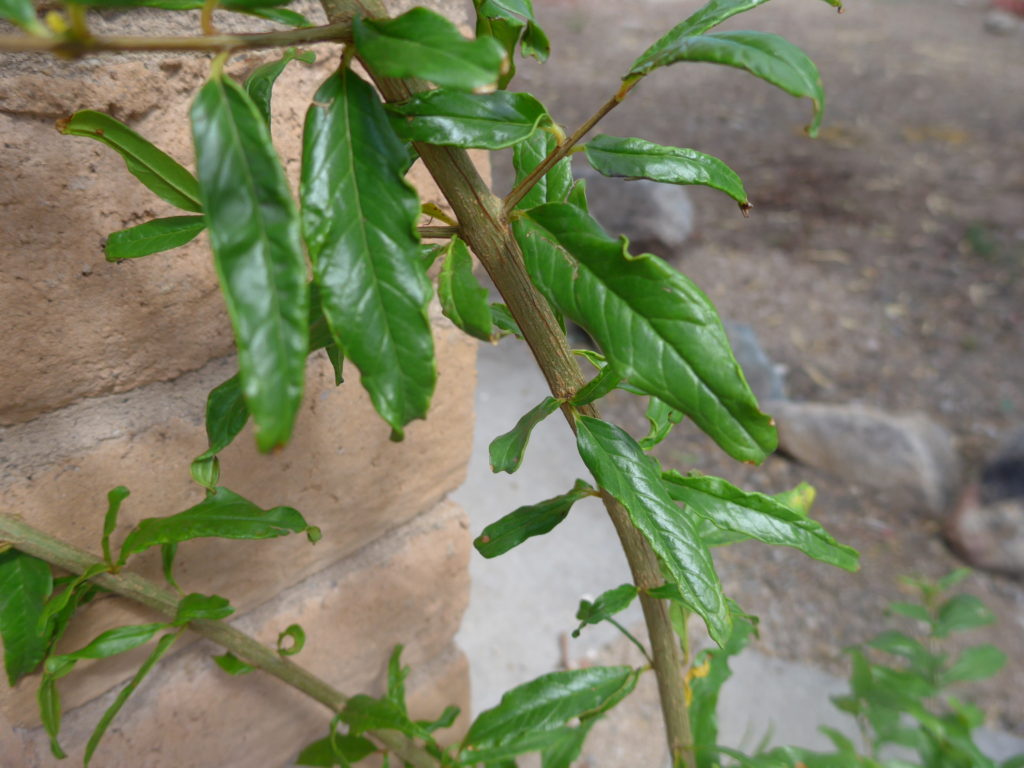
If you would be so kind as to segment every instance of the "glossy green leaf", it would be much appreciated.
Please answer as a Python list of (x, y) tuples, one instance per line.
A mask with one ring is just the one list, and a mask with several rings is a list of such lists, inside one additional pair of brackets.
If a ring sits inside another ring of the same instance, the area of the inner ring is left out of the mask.
[(89, 137), (99, 141), (118, 152), (124, 160), (129, 171), (160, 198), (173, 205), (184, 210), (199, 213), (203, 211), (198, 184), (195, 177), (168, 155), (119, 121), (105, 114), (85, 109), (58, 123), (58, 127), (62, 134)]
[(145, 677), (162, 657), (167, 653), (175, 641), (179, 637), (179, 633), (169, 633), (161, 637), (153, 651), (126, 686), (120, 690), (114, 701), (104, 713), (87, 742), (83, 760), (84, 766), (88, 766), (100, 741), (114, 718)]
[(62, 749), (58, 740), (62, 716), (62, 709), (60, 695), (56, 685), (56, 680), (51, 677), (44, 675), (37, 691), (37, 700), (39, 708), (41, 722), (49, 738), (51, 752), (55, 758), (64, 760), (67, 756)]
[(213, 494), (186, 511), (166, 517), (144, 519), (129, 533), (122, 546), (119, 562), (124, 563), (130, 555), (161, 544), (176, 543), (202, 537), (216, 537), (234, 539), (266, 539), (301, 532), (306, 532), (311, 528), (294, 508), (281, 506), (265, 510), (225, 488), (219, 486)]
[(542, 750), (542, 768), (570, 768), (579, 757), (588, 733), (599, 718), (595, 717), (586, 719), (579, 727), (558, 729), (552, 733), (559, 733), (560, 737), (551, 745)]
[(502, 335), (513, 335), (520, 339), (523, 339), (523, 335), (507, 306), (501, 303), (492, 303), (490, 306), (493, 325), (498, 329)]
[(36, 10), (31, 0), (0, 0), (0, 18), (11, 22), (26, 31), (35, 34), (45, 34), (46, 30), (37, 17)]
[(281, 57), (256, 68), (245, 81), (244, 87), (269, 127), (272, 119), (272, 93), (274, 85), (277, 79), (289, 63), (296, 60), (312, 65), (315, 61), (315, 54), (311, 52), (298, 53), (295, 48), (288, 48)]
[[(565, 202), (573, 187), (571, 164), (570, 158), (563, 158), (529, 190), (518, 205), (517, 209), (526, 210), (545, 203), (556, 202)], [(518, 186), (557, 146), (557, 138), (547, 131), (537, 131), (526, 140), (515, 145), (513, 149), (513, 164), (516, 176), (515, 182)]]
[(717, 189), (732, 197), (744, 210), (750, 207), (746, 194), (739, 176), (723, 162), (717, 158), (694, 150), (660, 145), (638, 138), (619, 138), (601, 134), (584, 145), (586, 157), (593, 168), (605, 176), (635, 179), (643, 178), (658, 182), (682, 185), (702, 185)]
[(392, 125), (399, 136), (406, 140), (437, 145), (498, 150), (512, 146), (530, 137), (543, 124), (550, 123), (551, 119), (543, 105), (530, 94), (504, 91), (482, 94), (440, 88), (415, 95), (409, 100), (388, 106), (388, 110), (393, 114)]
[(621, 698), (621, 692), (631, 681), (635, 684), (634, 670), (628, 667), (595, 667), (550, 673), (506, 692), (497, 706), (483, 712), (475, 719), (463, 741), (463, 746), (480, 748), (502, 744), (525, 733), (555, 729), (570, 720), (602, 709), (608, 700)]
[(198, 456), (196, 461), (210, 459), (227, 447), (242, 430), (249, 419), (249, 412), (244, 400), (239, 374), (235, 374), (209, 392), (206, 407), (206, 429), (209, 445), (208, 450)]
[(88, 582), (89, 578), (107, 570), (106, 563), (98, 563), (70, 582), (67, 588), (61, 593), (52, 597), (47, 603), (38, 627), (46, 634), (48, 651), (52, 651), (60, 641), (79, 606), (86, 604), (92, 600), (100, 591), (96, 584)]
[(214, 662), (226, 673), (233, 676), (238, 676), (252, 671), (254, 667), (242, 661), (232, 653), (229, 652), (222, 655), (217, 655), (213, 657)]
[(108, 565), (113, 565), (113, 561), (110, 546), (110, 537), (115, 531), (121, 504), (130, 495), (130, 491), (124, 486), (119, 486), (108, 492), (108, 509), (104, 519), (101, 543), (104, 559)]
[(570, 401), (572, 405), (577, 406), (587, 405), (607, 395), (618, 386), (621, 381), (621, 375), (613, 365), (606, 364), (599, 369), (597, 375), (580, 388)]
[(952, 665), (941, 677), (941, 685), (947, 685), (962, 681), (987, 679), (1000, 671), (1007, 661), (1006, 654), (998, 648), (989, 644), (983, 644), (966, 648)]
[(277, 640), (277, 651), (282, 656), (290, 656), (298, 654), (303, 649), (306, 639), (305, 633), (301, 626), (297, 624), (290, 624), (286, 629), (279, 633)]
[(205, 595), (198, 593), (190, 593), (181, 599), (178, 604), (174, 621), (174, 626), (181, 626), (191, 621), (198, 620), (220, 620), (226, 618), (234, 613), (235, 609), (231, 607), (227, 599), (218, 595)]
[(309, 292), (297, 210), (282, 167), (271, 142), (268, 127), (244, 89), (228, 77), (218, 75), (205, 84), (192, 105), (191, 114), (199, 178), (215, 264), (235, 334), (242, 393), (255, 425), (256, 443), (266, 452), (288, 442), (304, 389), (308, 336)]
[(954, 632), (965, 631), (994, 623), (996, 619), (991, 610), (979, 599), (973, 595), (959, 594), (942, 603), (939, 607), (933, 631), (933, 637), (943, 638)]
[(731, 623), (729, 612), (710, 553), (699, 538), (692, 518), (675, 504), (663, 482), (657, 465), (626, 432), (612, 424), (586, 416), (577, 416), (577, 441), (580, 454), (601, 488), (617, 499), (626, 509), (634, 525), (644, 536), (660, 559), (667, 578), (677, 586), (688, 605), (705, 620), (712, 638), (721, 645), (728, 639)]
[(473, 0), (477, 12), (476, 37), (489, 36), (497, 40), (504, 49), (508, 64), (508, 70), (503, 73), (499, 81), (499, 88), (504, 88), (514, 76), (515, 72), (514, 56), (516, 45), (520, 44), (521, 55), (533, 57), (539, 61), (547, 60), (550, 50), (550, 44), (544, 31), (537, 23), (530, 0)]
[(663, 401), (655, 397), (650, 397), (645, 413), (646, 418), (649, 424), (649, 430), (647, 435), (638, 442), (643, 450), (648, 451), (665, 439), (671, 431), (673, 427), (681, 422), (684, 416), (682, 412), (672, 408)]
[(460, 752), (458, 765), (469, 766), (479, 766), (504, 765), (507, 760), (511, 766), (517, 765), (514, 761), (516, 756), (533, 752), (539, 752), (559, 746), (570, 736), (575, 729), (564, 727), (547, 730), (528, 731), (508, 740), (503, 740), (500, 744), (491, 745), (478, 749), (467, 749)]
[(631, 584), (624, 584), (604, 592), (593, 601), (581, 600), (575, 618), (581, 622), (578, 628), (572, 632), (572, 637), (578, 637), (582, 628), (587, 625), (597, 624), (626, 609), (633, 601), (637, 595), (636, 587)]
[(510, 550), (532, 537), (546, 534), (564, 520), (575, 503), (595, 493), (593, 487), (581, 480), (577, 480), (572, 490), (567, 493), (533, 505), (522, 506), (494, 523), (488, 525), (472, 544), (484, 558), (493, 558)]
[(349, 69), (331, 76), (318, 91), (306, 116), (301, 182), (304, 232), (324, 313), (333, 335), (344, 354), (361, 372), (361, 380), (379, 414), (390, 424), (398, 440), (406, 423), (425, 417), (436, 382), (433, 341), (426, 309), (432, 292), (421, 257), (416, 225), (421, 211), (417, 195), (402, 176), (407, 156), (403, 145), (391, 128), (379, 99), (371, 87)]
[(423, 736), (422, 729), (410, 720), (402, 708), (389, 699), (376, 699), (366, 695), (360, 694), (349, 699), (340, 715), (340, 720), (349, 725), (351, 735), (358, 736), (368, 731), (381, 730), (395, 730), (411, 737)]
[(817, 522), (795, 511), (764, 494), (742, 491), (723, 479), (707, 476), (684, 476), (675, 471), (667, 471), (662, 476), (670, 495), (677, 501), (685, 503), (689, 509), (723, 529), (749, 536), (765, 543), (792, 547), (817, 560), (851, 571), (859, 568), (859, 556), (855, 550), (839, 543)]
[(129, 651), (150, 641), (155, 634), (169, 627), (168, 623), (153, 623), (141, 625), (133, 625), (115, 628), (102, 633), (81, 649), (68, 654), (52, 655), (45, 662), (46, 673), (56, 678), (66, 675), (77, 661), (84, 659), (95, 659), (106, 658)]
[(743, 69), (794, 96), (810, 98), (814, 107), (814, 116), (807, 130), (810, 136), (816, 136), (820, 124), (824, 107), (824, 89), (816, 66), (804, 52), (783, 38), (769, 33), (746, 31), (733, 31), (677, 37), (650, 56), (642, 56), (631, 68), (628, 76), (643, 76), (655, 69), (682, 61), (694, 61), (720, 64)]
[(353, 33), (357, 49), (370, 68), (382, 75), (395, 78), (418, 77), (434, 82), (438, 86), (472, 90), (495, 84), (505, 63), (505, 56), (500, 44), (488, 36), (473, 41), (464, 37), (452, 22), (435, 12), (420, 7), (388, 20), (353, 19)]
[(31, 673), (43, 659), (47, 650), (48, 638), (42, 623), (45, 604), (53, 589), (53, 581), (50, 567), (46, 562), (14, 549), (10, 549), (0, 554), (0, 637), (3, 641), (5, 669), (9, 683), (13, 686), (23, 677)]
[(295, 764), (302, 766), (314, 766), (329, 768), (358, 762), (377, 751), (376, 746), (364, 737), (345, 735), (336, 733), (307, 745), (300, 753)]
[(534, 428), (547, 417), (559, 409), (560, 404), (557, 399), (548, 396), (518, 420), (512, 430), (495, 438), (489, 445), (489, 456), (492, 472), (501, 472), (514, 473), (520, 466), (530, 437)]
[(106, 261), (116, 262), (126, 259), (138, 258), (165, 251), (187, 244), (197, 237), (206, 227), (204, 216), (179, 216), (156, 219), (110, 234), (104, 247)]
[(650, 63), (657, 60), (680, 41), (686, 38), (703, 34), (735, 15), (753, 9), (769, 0), (711, 0), (673, 28), (641, 54), (631, 67), (630, 72), (642, 71)]
[(438, 277), (437, 290), (443, 313), (458, 327), (470, 335), (484, 341), (490, 341), (493, 333), (493, 324), (488, 290), (481, 285), (473, 273), (473, 262), (468, 249), (464, 242), (457, 236), (452, 238), (445, 250), (445, 257)]
[(547, 204), (533, 209), (512, 224), (532, 281), (559, 310), (583, 327), (630, 383), (687, 415), (736, 460), (759, 462), (776, 447), (777, 437), (769, 416), (761, 413), (732, 351), (720, 320), (712, 304), (698, 287), (662, 260), (650, 254), (634, 256), (627, 252), (625, 239), (613, 240), (583, 210), (567, 204)]

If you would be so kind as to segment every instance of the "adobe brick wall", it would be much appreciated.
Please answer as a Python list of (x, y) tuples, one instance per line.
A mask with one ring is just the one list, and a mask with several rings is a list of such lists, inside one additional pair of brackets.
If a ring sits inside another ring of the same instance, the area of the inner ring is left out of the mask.
[[(130, 488), (115, 542), (140, 518), (176, 512), (200, 501), (203, 493), (188, 477), (189, 460), (206, 448), (203, 413), (207, 392), (235, 371), (230, 330), (205, 241), (136, 261), (108, 265), (102, 256), (102, 240), (112, 231), (174, 211), (131, 178), (118, 155), (93, 141), (58, 135), (53, 121), (83, 107), (109, 111), (189, 166), (188, 105), (207, 72), (208, 61), (189, 57), (141, 56), (69, 62), (0, 56), (0, 232), (0, 354), (6, 363), (0, 381), (0, 497), (2, 508), (86, 549), (97, 552), (107, 490), (122, 483)], [(339, 389), (321, 352), (310, 359), (304, 403), (292, 444), (273, 456), (259, 455), (247, 429), (222, 456), (222, 484), (264, 506), (293, 505), (325, 535), (314, 547), (302, 535), (261, 542), (202, 540), (181, 545), (175, 572), (184, 590), (225, 595), (237, 609), (237, 624), (271, 644), (286, 625), (298, 621), (307, 631), (307, 646), (296, 660), (347, 693), (379, 692), (390, 647), (403, 642), (417, 714), (435, 716), (446, 703), (468, 704), (466, 660), (452, 643), (468, 594), (469, 530), (462, 512), (444, 497), (462, 482), (472, 439), (475, 346), (433, 308), (432, 314), (440, 380), (429, 418), (409, 426), (404, 443), (390, 443), (388, 427), (375, 415), (354, 371)], [(146, 681), (108, 734), (92, 762), (98, 766), (274, 766), (290, 764), (299, 748), (326, 731), (327, 711), (260, 672), (232, 679), (210, 662), (215, 647), (188, 633)], [(60, 683), (65, 715), (62, 743), (73, 759), (80, 756), (94, 723), (149, 650), (79, 666)], [(37, 719), (34, 675), (12, 690), (0, 685), (0, 767), (55, 765)], [(301, 124), (310, 95), (337, 64), (337, 53), (321, 46), (315, 67), (291, 64), (275, 90), (275, 139), (292, 180), (297, 178)], [(105, 628), (155, 620), (147, 611), (118, 598), (102, 598), (81, 613), (64, 639), (62, 651), (78, 648)], [(427, 2), (464, 25), (468, 18), (463, 2)], [(411, 174), (425, 200), (443, 202), (421, 168)], [(159, 557), (151, 551), (132, 566), (159, 581)], [(241, 57), (229, 69), (245, 73), (266, 55)], [(140, 23), (133, 33), (160, 31)]]

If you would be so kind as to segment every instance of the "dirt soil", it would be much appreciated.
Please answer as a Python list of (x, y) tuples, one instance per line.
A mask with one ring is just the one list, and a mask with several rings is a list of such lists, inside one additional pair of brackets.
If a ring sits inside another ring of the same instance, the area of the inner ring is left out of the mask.
[[(778, 32), (805, 49), (820, 67), (829, 97), (824, 129), (816, 142), (802, 136), (811, 106), (738, 71), (706, 65), (678, 66), (652, 75), (601, 127), (604, 132), (701, 150), (725, 159), (741, 176), (756, 209), (744, 220), (730, 199), (711, 190), (694, 189), (698, 231), (681, 253), (662, 253), (705, 289), (725, 317), (753, 325), (770, 357), (786, 366), (792, 399), (832, 402), (862, 401), (885, 409), (926, 412), (955, 432), (967, 468), (975, 467), (1010, 429), (1024, 426), (1024, 32), (1000, 38), (983, 30), (985, 5), (967, 0), (851, 0), (843, 16), (815, 0), (778, 0), (723, 25)], [(743, 544), (718, 551), (726, 591), (763, 620), (759, 651), (848, 673), (842, 647), (867, 639), (886, 626), (886, 603), (908, 597), (900, 575), (940, 576), (961, 565), (941, 540), (942, 519), (915, 508), (911, 501), (834, 479), (774, 457), (761, 468), (737, 466), (693, 430), (680, 427), (658, 452), (665, 465), (720, 474), (751, 489), (778, 491), (806, 479), (820, 490), (815, 514), (838, 539), (861, 550), (863, 568), (853, 576), (787, 551)], [(680, 1), (547, 0), (536, 6), (554, 47), (548, 66), (524, 65), (515, 87), (538, 94), (559, 122), (573, 129), (615, 90), (617, 74), (648, 44), (698, 5)], [(1011, 660), (999, 679), (961, 691), (989, 711), (991, 725), (1024, 736), (1024, 583), (978, 572), (964, 586), (994, 608), (1000, 623), (969, 635), (970, 642), (994, 642)], [(640, 433), (645, 430), (641, 407), (613, 397), (607, 415)], [(509, 183), (498, 168), (497, 185)]]

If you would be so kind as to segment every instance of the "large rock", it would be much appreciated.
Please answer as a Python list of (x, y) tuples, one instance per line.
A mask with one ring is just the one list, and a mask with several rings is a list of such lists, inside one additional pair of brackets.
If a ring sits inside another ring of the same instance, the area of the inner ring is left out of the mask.
[(778, 427), (780, 451), (807, 465), (820, 469), (851, 482), (876, 489), (905, 491), (930, 513), (939, 514), (948, 508), (959, 482), (959, 460), (952, 435), (946, 429), (923, 414), (897, 415), (859, 404), (837, 404), (774, 402), (765, 405), (765, 410), (773, 414)]

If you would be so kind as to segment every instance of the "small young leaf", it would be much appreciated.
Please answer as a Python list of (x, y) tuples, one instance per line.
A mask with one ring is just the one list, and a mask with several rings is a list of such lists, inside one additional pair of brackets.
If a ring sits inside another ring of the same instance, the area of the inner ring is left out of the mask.
[(489, 446), (489, 455), (492, 472), (514, 473), (520, 466), (533, 429), (548, 416), (557, 411), (561, 403), (556, 399), (549, 396), (519, 419), (511, 431), (495, 438)]
[(193, 460), (190, 465), (190, 474), (194, 482), (212, 492), (216, 488), (219, 483), (220, 473), (220, 464), (217, 456), (213, 456), (209, 458)]
[(501, 45), (489, 36), (472, 41), (464, 38), (453, 23), (437, 13), (423, 8), (414, 8), (400, 16), (387, 20), (353, 19), (353, 31), (356, 47), (371, 69), (388, 77), (419, 77), (433, 82), (437, 85), (468, 90), (490, 86), (498, 80), (505, 58)]
[(540, 61), (546, 60), (550, 51), (550, 46), (546, 35), (537, 23), (533, 11), (531, 0), (473, 0), (477, 13), (476, 37), (488, 36), (497, 40), (504, 50), (508, 67), (499, 79), (498, 88), (504, 89), (515, 75), (515, 64), (514, 57), (516, 45), (521, 42), (521, 51), (523, 56), (530, 56)]
[(592, 167), (605, 176), (649, 179), (653, 181), (681, 185), (704, 185), (721, 191), (733, 198), (743, 210), (750, 206), (739, 176), (718, 158), (689, 149), (663, 146), (639, 138), (619, 138), (601, 134), (584, 145), (586, 156)]
[(958, 584), (971, 575), (972, 571), (970, 568), (959, 568), (939, 579), (936, 583), (937, 588), (941, 591), (947, 591)]
[(722, 645), (729, 637), (731, 618), (709, 550), (699, 539), (692, 518), (676, 506), (665, 487), (656, 464), (627, 433), (612, 424), (586, 416), (577, 416), (577, 441), (580, 454), (601, 488), (617, 499), (626, 509), (633, 523), (644, 536), (660, 559), (668, 579), (678, 587), (684, 599), (706, 622), (712, 639)]
[(68, 654), (52, 655), (45, 662), (46, 673), (56, 678), (66, 675), (78, 660), (106, 658), (126, 652), (146, 643), (158, 632), (169, 627), (168, 623), (154, 623), (141, 625), (133, 625), (115, 628), (102, 633), (81, 649)]
[(340, 720), (349, 725), (351, 735), (357, 736), (372, 730), (395, 730), (411, 737), (419, 737), (423, 735), (422, 729), (410, 720), (403, 710), (390, 699), (376, 699), (366, 695), (360, 694), (349, 699), (340, 715)]
[(180, 542), (203, 537), (215, 537), (237, 539), (265, 539), (307, 531), (310, 527), (295, 509), (282, 506), (265, 510), (225, 488), (219, 486), (213, 494), (186, 511), (166, 517), (143, 519), (129, 534), (122, 546), (119, 562), (123, 564), (129, 556), (157, 545)]
[(416, 95), (404, 102), (387, 106), (392, 115), (392, 124), (397, 134), (407, 141), (422, 142), (436, 145), (497, 150), (509, 147), (530, 137), (543, 124), (550, 123), (551, 119), (543, 105), (529, 94), (504, 91), (482, 94), (440, 88)]
[(196, 238), (206, 227), (204, 216), (179, 216), (156, 219), (122, 230), (110, 234), (104, 248), (107, 261), (115, 262), (127, 259), (138, 258), (165, 251), (184, 245)]
[(0, 18), (11, 22), (20, 27), (25, 31), (34, 34), (45, 34), (46, 30), (37, 17), (36, 10), (31, 0), (0, 0)]
[(178, 604), (174, 622), (174, 626), (182, 626), (193, 620), (218, 620), (226, 618), (235, 612), (227, 599), (218, 595), (205, 595), (197, 593), (192, 593), (183, 597)]
[(671, 431), (673, 427), (681, 422), (684, 417), (682, 412), (672, 408), (662, 400), (652, 396), (649, 400), (645, 415), (650, 425), (648, 434), (638, 442), (643, 450), (648, 451), (665, 439)]
[(130, 491), (124, 486), (119, 486), (108, 492), (108, 509), (104, 519), (101, 545), (105, 562), (110, 566), (114, 565), (110, 547), (110, 537), (116, 529), (118, 515), (122, 502), (130, 495)]
[(776, 447), (777, 435), (769, 417), (761, 412), (735, 358), (716, 310), (697, 285), (651, 254), (629, 255), (625, 240), (612, 240), (588, 214), (573, 205), (553, 203), (534, 208), (512, 224), (532, 281), (556, 308), (583, 327), (628, 381), (685, 414), (737, 460), (760, 462)]
[(130, 681), (118, 694), (114, 701), (104, 713), (89, 739), (84, 754), (84, 766), (88, 766), (97, 747), (110, 724), (130, 696), (137, 688), (144, 678), (161, 658), (165, 655), (181, 633), (168, 633), (160, 638), (155, 648)]
[(245, 91), (231, 78), (221, 75), (206, 82), (192, 105), (191, 114), (199, 180), (216, 268), (236, 337), (242, 394), (256, 425), (256, 441), (263, 452), (285, 444), (291, 435), (304, 387), (308, 344), (309, 289), (306, 279), (306, 262), (301, 242), (299, 216), (282, 167), (270, 139), (268, 127)]
[(888, 612), (898, 614), (911, 619), (931, 624), (934, 619), (925, 607), (917, 603), (913, 603), (899, 601), (888, 604)]
[[(297, 60), (312, 65), (315, 61), (315, 53), (311, 52), (298, 53), (295, 48), (288, 48), (280, 58), (257, 67), (245, 81), (244, 86), (250, 97), (269, 127), (272, 119), (272, 112), (271, 105), (273, 88), (277, 79), (291, 61)], [(302, 20), (297, 26), (306, 21), (303, 17), (298, 17)]]
[(801, 482), (791, 490), (772, 495), (772, 498), (802, 516), (807, 517), (810, 512), (816, 497), (816, 488), (805, 482)]
[(23, 677), (31, 673), (43, 659), (47, 650), (48, 638), (43, 626), (45, 604), (54, 589), (50, 567), (46, 562), (13, 549), (0, 553), (0, 637), (3, 641), (5, 669), (9, 683), (12, 687)]
[(635, 671), (627, 666), (613, 667), (596, 667), (550, 673), (506, 692), (497, 706), (483, 712), (475, 719), (463, 741), (463, 747), (486, 747), (501, 744), (525, 733), (555, 729), (572, 719), (602, 710), (609, 701), (621, 699), (623, 690), (632, 680), (635, 685)]
[(217, 655), (213, 657), (214, 662), (226, 673), (233, 676), (238, 676), (252, 671), (254, 667), (242, 661), (233, 654), (229, 652), (222, 655)]
[(296, 760), (296, 764), (302, 766), (315, 766), (325, 768), (331, 768), (358, 762), (377, 751), (376, 745), (363, 737), (338, 734), (332, 735), (311, 743), (302, 750)]
[(953, 597), (946, 601), (939, 607), (933, 631), (933, 636), (939, 638), (947, 637), (951, 632), (964, 631), (991, 624), (995, 622), (995, 616), (987, 606), (979, 599), (973, 595), (961, 594)]
[(966, 648), (957, 659), (955, 663), (941, 676), (941, 685), (948, 685), (954, 682), (985, 679), (993, 676), (1005, 665), (1007, 657), (1000, 649), (988, 644), (984, 644)]
[(595, 493), (593, 487), (579, 479), (570, 492), (536, 504), (520, 507), (496, 522), (487, 526), (473, 544), (479, 553), (486, 558), (493, 558), (510, 550), (532, 537), (547, 533), (565, 519), (574, 503)]
[(298, 654), (304, 646), (306, 638), (305, 633), (301, 626), (297, 624), (290, 625), (278, 635), (277, 642), (277, 651), (282, 656), (290, 656)]
[[(222, 5), (225, 9), (247, 14), (279, 23), (295, 27), (310, 27), (314, 25), (308, 18), (297, 12), (286, 8), (250, 8), (244, 9), (229, 0)], [(296, 58), (305, 61), (302, 55)]]
[(859, 566), (858, 554), (851, 548), (840, 544), (817, 522), (790, 509), (769, 496), (758, 493), (744, 492), (722, 479), (708, 476), (684, 476), (675, 471), (668, 471), (662, 475), (672, 499), (685, 503), (689, 509), (723, 529), (755, 538), (765, 543), (792, 547), (817, 560), (854, 572)]
[(868, 642), (868, 646), (884, 652), (905, 658), (910, 661), (914, 668), (924, 672), (931, 669), (935, 657), (917, 640), (903, 633), (893, 630), (888, 630), (881, 633)]
[(631, 584), (624, 584), (618, 587), (603, 593), (594, 601), (581, 600), (575, 617), (582, 622), (572, 634), (576, 638), (584, 626), (599, 623), (624, 610), (630, 605), (637, 595), (637, 589)]
[[(305, 120), (301, 181), (303, 212), (303, 228), (324, 313), (334, 339), (347, 358), (360, 370), (362, 383), (377, 410), (400, 440), (405, 424), (425, 416), (437, 381), (433, 342), (427, 311), (432, 290), (423, 265), (416, 228), (420, 213), (419, 198), (402, 176), (408, 153), (393, 131), (377, 94), (350, 69), (329, 77), (317, 92)], [(373, 146), (373, 152), (354, 149)]]
[(488, 300), (488, 290), (482, 286), (473, 274), (473, 263), (468, 248), (458, 236), (451, 239), (445, 250), (445, 257), (438, 279), (437, 290), (443, 313), (458, 327), (470, 335), (485, 341), (490, 341), (493, 333), (491, 309)]
[(201, 213), (203, 208), (196, 178), (177, 162), (122, 123), (108, 115), (90, 110), (83, 110), (58, 123), (58, 128), (62, 134), (89, 137), (100, 141), (121, 154), (129, 171), (160, 198), (177, 207), (187, 211)]
[[(545, 203), (556, 202), (565, 202), (573, 187), (571, 164), (570, 158), (563, 158), (530, 189), (518, 205), (517, 209), (526, 210)], [(557, 140), (554, 135), (546, 131), (537, 131), (526, 140), (515, 145), (513, 149), (513, 164), (516, 174), (515, 184), (519, 184), (557, 147)]]
[(769, 33), (745, 31), (733, 31), (678, 37), (649, 57), (641, 57), (630, 70), (629, 76), (643, 76), (655, 69), (681, 61), (699, 61), (720, 64), (743, 69), (794, 96), (810, 98), (814, 107), (814, 116), (807, 130), (810, 137), (816, 135), (821, 122), (824, 105), (824, 89), (816, 66), (804, 52), (783, 38)]
[(461, 712), (460, 708), (454, 705), (450, 705), (445, 708), (440, 716), (432, 721), (417, 721), (417, 724), (423, 728), (426, 732), (431, 733), (437, 730), (451, 727)]
[(208, 437), (209, 449), (197, 457), (196, 462), (212, 458), (229, 445), (245, 426), (249, 417), (249, 411), (245, 404), (239, 375), (236, 374), (209, 392), (206, 407), (206, 430)]
[(61, 724), (62, 714), (61, 700), (55, 679), (44, 674), (37, 692), (37, 697), (40, 713), (41, 722), (49, 737), (51, 752), (56, 759), (65, 759), (66, 755), (60, 746), (58, 739)]
[(389, 658), (387, 684), (387, 699), (395, 704), (406, 714), (405, 691), (405, 681), (409, 673), (409, 667), (402, 667), (401, 662), (402, 645), (396, 645)]
[(617, 387), (622, 377), (613, 365), (605, 364), (592, 379), (579, 389), (570, 401), (573, 406), (582, 406), (593, 402), (605, 396)]
[(523, 339), (523, 335), (507, 306), (501, 303), (492, 303), (490, 306), (493, 325), (498, 328), (502, 335), (513, 335), (520, 339)]
[(766, 0), (711, 0), (668, 32), (646, 50), (632, 65), (631, 72), (641, 70), (682, 39), (703, 34), (735, 15), (752, 9), (768, 1)]

